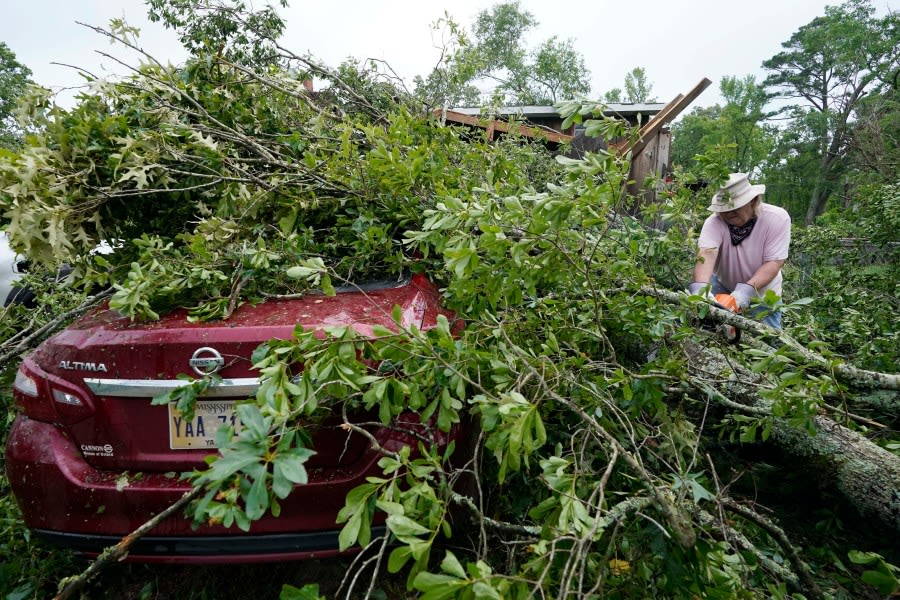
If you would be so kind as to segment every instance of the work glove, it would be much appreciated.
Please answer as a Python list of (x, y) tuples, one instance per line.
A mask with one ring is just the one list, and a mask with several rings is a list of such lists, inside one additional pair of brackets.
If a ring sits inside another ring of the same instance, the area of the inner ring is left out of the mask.
[(711, 302), (715, 302), (715, 297), (712, 293), (710, 284), (703, 282), (693, 282), (687, 287), (687, 292), (691, 295), (703, 295), (703, 290), (706, 289), (705, 299)]
[(746, 283), (737, 283), (731, 294), (739, 308), (744, 309), (749, 307), (751, 299), (757, 296), (757, 292), (754, 287)]

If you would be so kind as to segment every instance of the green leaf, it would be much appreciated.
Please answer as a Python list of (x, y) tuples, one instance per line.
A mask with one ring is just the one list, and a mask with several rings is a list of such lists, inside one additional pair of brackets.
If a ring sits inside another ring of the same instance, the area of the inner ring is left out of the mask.
[(262, 440), (268, 436), (268, 424), (257, 406), (249, 404), (241, 404), (237, 406), (236, 411), (245, 430), (252, 434), (252, 439)]
[(358, 540), (362, 522), (362, 512), (355, 512), (349, 519), (340, 532), (338, 538), (340, 551), (344, 551), (354, 545)]
[(855, 550), (851, 550), (847, 553), (849, 558), (854, 564), (867, 565), (877, 564), (884, 559), (879, 554), (872, 552), (866, 552)]
[(251, 520), (256, 520), (263, 516), (269, 505), (269, 496), (267, 487), (268, 473), (264, 473), (253, 482), (249, 491), (244, 499), (245, 501), (247, 517)]
[(873, 587), (883, 596), (891, 595), (900, 588), (900, 584), (895, 576), (878, 571), (868, 570), (863, 572), (861, 578), (864, 582)]
[(466, 577), (465, 571), (460, 563), (453, 553), (449, 551), (447, 551), (441, 564), (441, 568), (444, 572), (464, 580)]
[(431, 530), (421, 525), (417, 522), (404, 515), (394, 514), (387, 517), (387, 524), (391, 531), (395, 535), (400, 539), (428, 534)]
[(319, 584), (308, 584), (301, 588), (297, 588), (288, 584), (283, 584), (279, 597), (279, 600), (324, 600), (324, 597), (319, 595)]
[(462, 581), (452, 576), (440, 574), (435, 574), (424, 571), (417, 574), (413, 581), (414, 588), (424, 593), (420, 600), (442, 600), (455, 597), (459, 589), (467, 585), (467, 581)]
[(279, 453), (274, 460), (272, 490), (278, 498), (284, 499), (292, 492), (294, 483), (302, 485), (307, 484), (307, 473), (304, 464), (316, 452), (303, 448), (299, 448)]
[(474, 592), (476, 600), (488, 599), (491, 600), (502, 600), (502, 597), (498, 591), (487, 582), (483, 581), (476, 581), (472, 587), (472, 591)]
[(388, 565), (388, 571), (391, 573), (398, 573), (408, 561), (412, 554), (410, 548), (407, 546), (399, 546), (393, 550), (389, 556)]

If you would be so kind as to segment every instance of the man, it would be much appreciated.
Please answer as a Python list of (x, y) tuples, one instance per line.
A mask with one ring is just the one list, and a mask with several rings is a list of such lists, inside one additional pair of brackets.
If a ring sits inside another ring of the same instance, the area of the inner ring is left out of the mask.
[[(782, 267), (788, 256), (791, 222), (789, 215), (784, 209), (761, 202), (766, 185), (752, 185), (746, 173), (733, 173), (726, 184), (714, 195), (708, 209), (714, 213), (704, 222), (698, 242), (699, 250), (692, 280), (688, 290), (692, 294), (699, 294), (709, 285), (711, 294), (728, 293), (734, 298), (736, 306), (745, 311), (753, 299), (764, 296), (769, 289), (780, 297), (782, 293)], [(782, 313), (775, 311), (761, 318), (763, 322), (777, 329), (782, 328)], [(765, 307), (756, 307), (750, 314), (755, 315), (763, 311)]]

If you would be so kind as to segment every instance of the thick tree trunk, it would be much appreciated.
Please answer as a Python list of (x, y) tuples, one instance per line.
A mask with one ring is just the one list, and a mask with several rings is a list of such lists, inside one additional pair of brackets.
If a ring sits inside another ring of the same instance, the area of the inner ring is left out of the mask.
[(805, 218), (805, 225), (811, 225), (815, 222), (816, 218), (823, 213), (828, 196), (827, 191), (822, 183), (818, 182), (815, 186), (814, 190), (811, 196), (807, 212)]
[[(900, 458), (825, 416), (819, 415), (814, 418), (816, 433), (812, 435), (789, 424), (781, 418), (775, 420), (771, 439), (787, 453), (815, 464), (816, 470), (833, 482), (838, 490), (864, 515), (877, 517), (896, 532), (900, 532)], [(688, 369), (693, 382), (698, 388), (710, 387), (733, 403), (748, 406), (755, 415), (770, 411), (771, 403), (760, 396), (760, 390), (772, 387), (764, 376), (753, 372), (728, 357), (713, 345), (703, 345), (690, 341), (684, 341), (683, 346), (689, 359)]]
[(776, 426), (773, 432), (773, 441), (793, 455), (809, 460), (826, 469), (822, 475), (833, 478), (836, 488), (864, 514), (877, 517), (900, 533), (900, 458), (852, 431), (823, 416), (815, 417), (817, 435), (813, 436), (795, 428), (784, 426)]

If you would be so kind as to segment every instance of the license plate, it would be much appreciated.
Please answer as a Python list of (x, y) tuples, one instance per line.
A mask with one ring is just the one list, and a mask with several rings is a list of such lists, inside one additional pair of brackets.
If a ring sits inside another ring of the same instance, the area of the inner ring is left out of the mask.
[(240, 430), (240, 423), (233, 409), (233, 401), (197, 401), (195, 407), (194, 419), (188, 421), (172, 403), (168, 404), (170, 448), (175, 450), (184, 449), (216, 449), (215, 436), (218, 429), (227, 425), (233, 426), (236, 432)]

